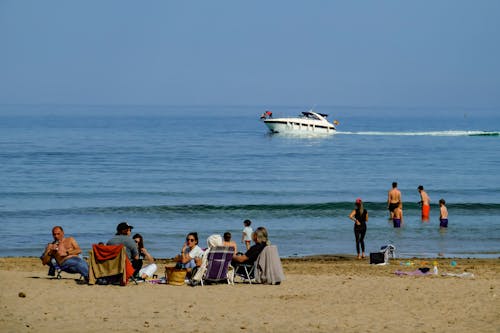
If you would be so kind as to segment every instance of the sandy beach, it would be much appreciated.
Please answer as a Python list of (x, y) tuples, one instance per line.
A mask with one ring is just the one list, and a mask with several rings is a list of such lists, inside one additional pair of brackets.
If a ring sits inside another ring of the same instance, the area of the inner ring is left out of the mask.
[[(286, 280), (279, 286), (238, 284), (234, 285), (186, 286), (156, 285), (147, 283), (131, 284), (125, 287), (113, 286), (91, 286), (79, 283), (72, 275), (63, 273), (63, 279), (57, 280), (46, 275), (47, 271), (37, 258), (0, 258), (0, 305), (2, 309), (0, 316), (0, 331), (5, 332), (50, 332), (56, 329), (75, 332), (117, 331), (126, 332), (160, 332), (175, 331), (200, 332), (389, 332), (500, 332), (500, 305), (499, 294), (500, 259), (437, 259), (440, 276), (396, 276), (395, 270), (413, 271), (420, 267), (432, 267), (432, 259), (395, 259), (387, 266), (369, 265), (368, 260), (357, 260), (350, 256), (330, 256), (283, 259)], [(470, 272), (475, 276), (466, 278), (444, 276), (440, 274)], [(169, 260), (158, 260), (159, 268), (169, 264)], [(452, 260), (456, 261), (456, 266), (449, 265)]]

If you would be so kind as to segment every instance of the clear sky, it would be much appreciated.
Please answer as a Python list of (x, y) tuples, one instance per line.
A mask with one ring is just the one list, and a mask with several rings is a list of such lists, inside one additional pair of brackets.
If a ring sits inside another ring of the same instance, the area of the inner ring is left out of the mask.
[(135, 104), (174, 105), (310, 105), (500, 107), (500, 0), (395, 1), (306, 0), (266, 1), (209, 0), (195, 1), (134, 1), (116, 0), (57, 1), (0, 0), (0, 104)]

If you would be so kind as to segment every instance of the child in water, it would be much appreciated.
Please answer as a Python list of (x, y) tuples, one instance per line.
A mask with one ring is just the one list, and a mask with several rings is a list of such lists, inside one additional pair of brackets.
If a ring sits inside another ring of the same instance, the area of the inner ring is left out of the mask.
[(440, 224), (440, 228), (447, 228), (448, 226), (448, 213), (445, 200), (442, 197), (439, 201), (440, 211), (440, 218), (439, 216)]
[(402, 204), (403, 203), (399, 202), (397, 207), (393, 210), (393, 224), (394, 228), (399, 228), (402, 226), (403, 222), (403, 215)]

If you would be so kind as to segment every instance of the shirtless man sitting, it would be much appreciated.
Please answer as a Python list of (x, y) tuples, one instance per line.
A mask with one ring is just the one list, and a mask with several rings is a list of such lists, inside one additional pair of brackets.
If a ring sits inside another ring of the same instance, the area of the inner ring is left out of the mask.
[(392, 188), (388, 193), (388, 198), (387, 202), (388, 206), (387, 206), (390, 213), (390, 215), (389, 219), (393, 220), (394, 216), (394, 210), (398, 207), (401, 202), (402, 205), (401, 193), (397, 187), (397, 182), (393, 182), (392, 184)]
[(49, 275), (55, 276), (55, 269), (51, 260), (54, 259), (61, 270), (70, 273), (79, 273), (86, 279), (88, 279), (88, 274), (89, 270), (87, 262), (78, 255), (82, 252), (76, 240), (72, 237), (64, 237), (64, 232), (62, 226), (55, 226), (52, 230), (54, 241), (47, 245), (41, 257), (42, 263), (50, 266), (49, 271)]

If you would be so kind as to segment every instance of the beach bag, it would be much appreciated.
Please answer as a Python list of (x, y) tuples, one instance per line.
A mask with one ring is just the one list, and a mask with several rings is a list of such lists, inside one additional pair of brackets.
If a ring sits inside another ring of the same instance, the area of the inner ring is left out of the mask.
[(185, 284), (185, 279), (187, 274), (187, 270), (185, 269), (181, 269), (174, 267), (166, 267), (166, 272), (165, 270), (166, 275), (167, 283), (173, 285), (180, 286)]
[(381, 264), (385, 263), (385, 256), (383, 252), (371, 252), (370, 255), (370, 264)]
[(381, 251), (380, 252), (384, 253), (384, 261), (385, 263), (389, 263), (389, 258), (393, 258), (394, 259), (396, 258), (396, 254), (395, 253), (396, 248), (395, 246), (391, 244), (388, 244), (381, 247)]

